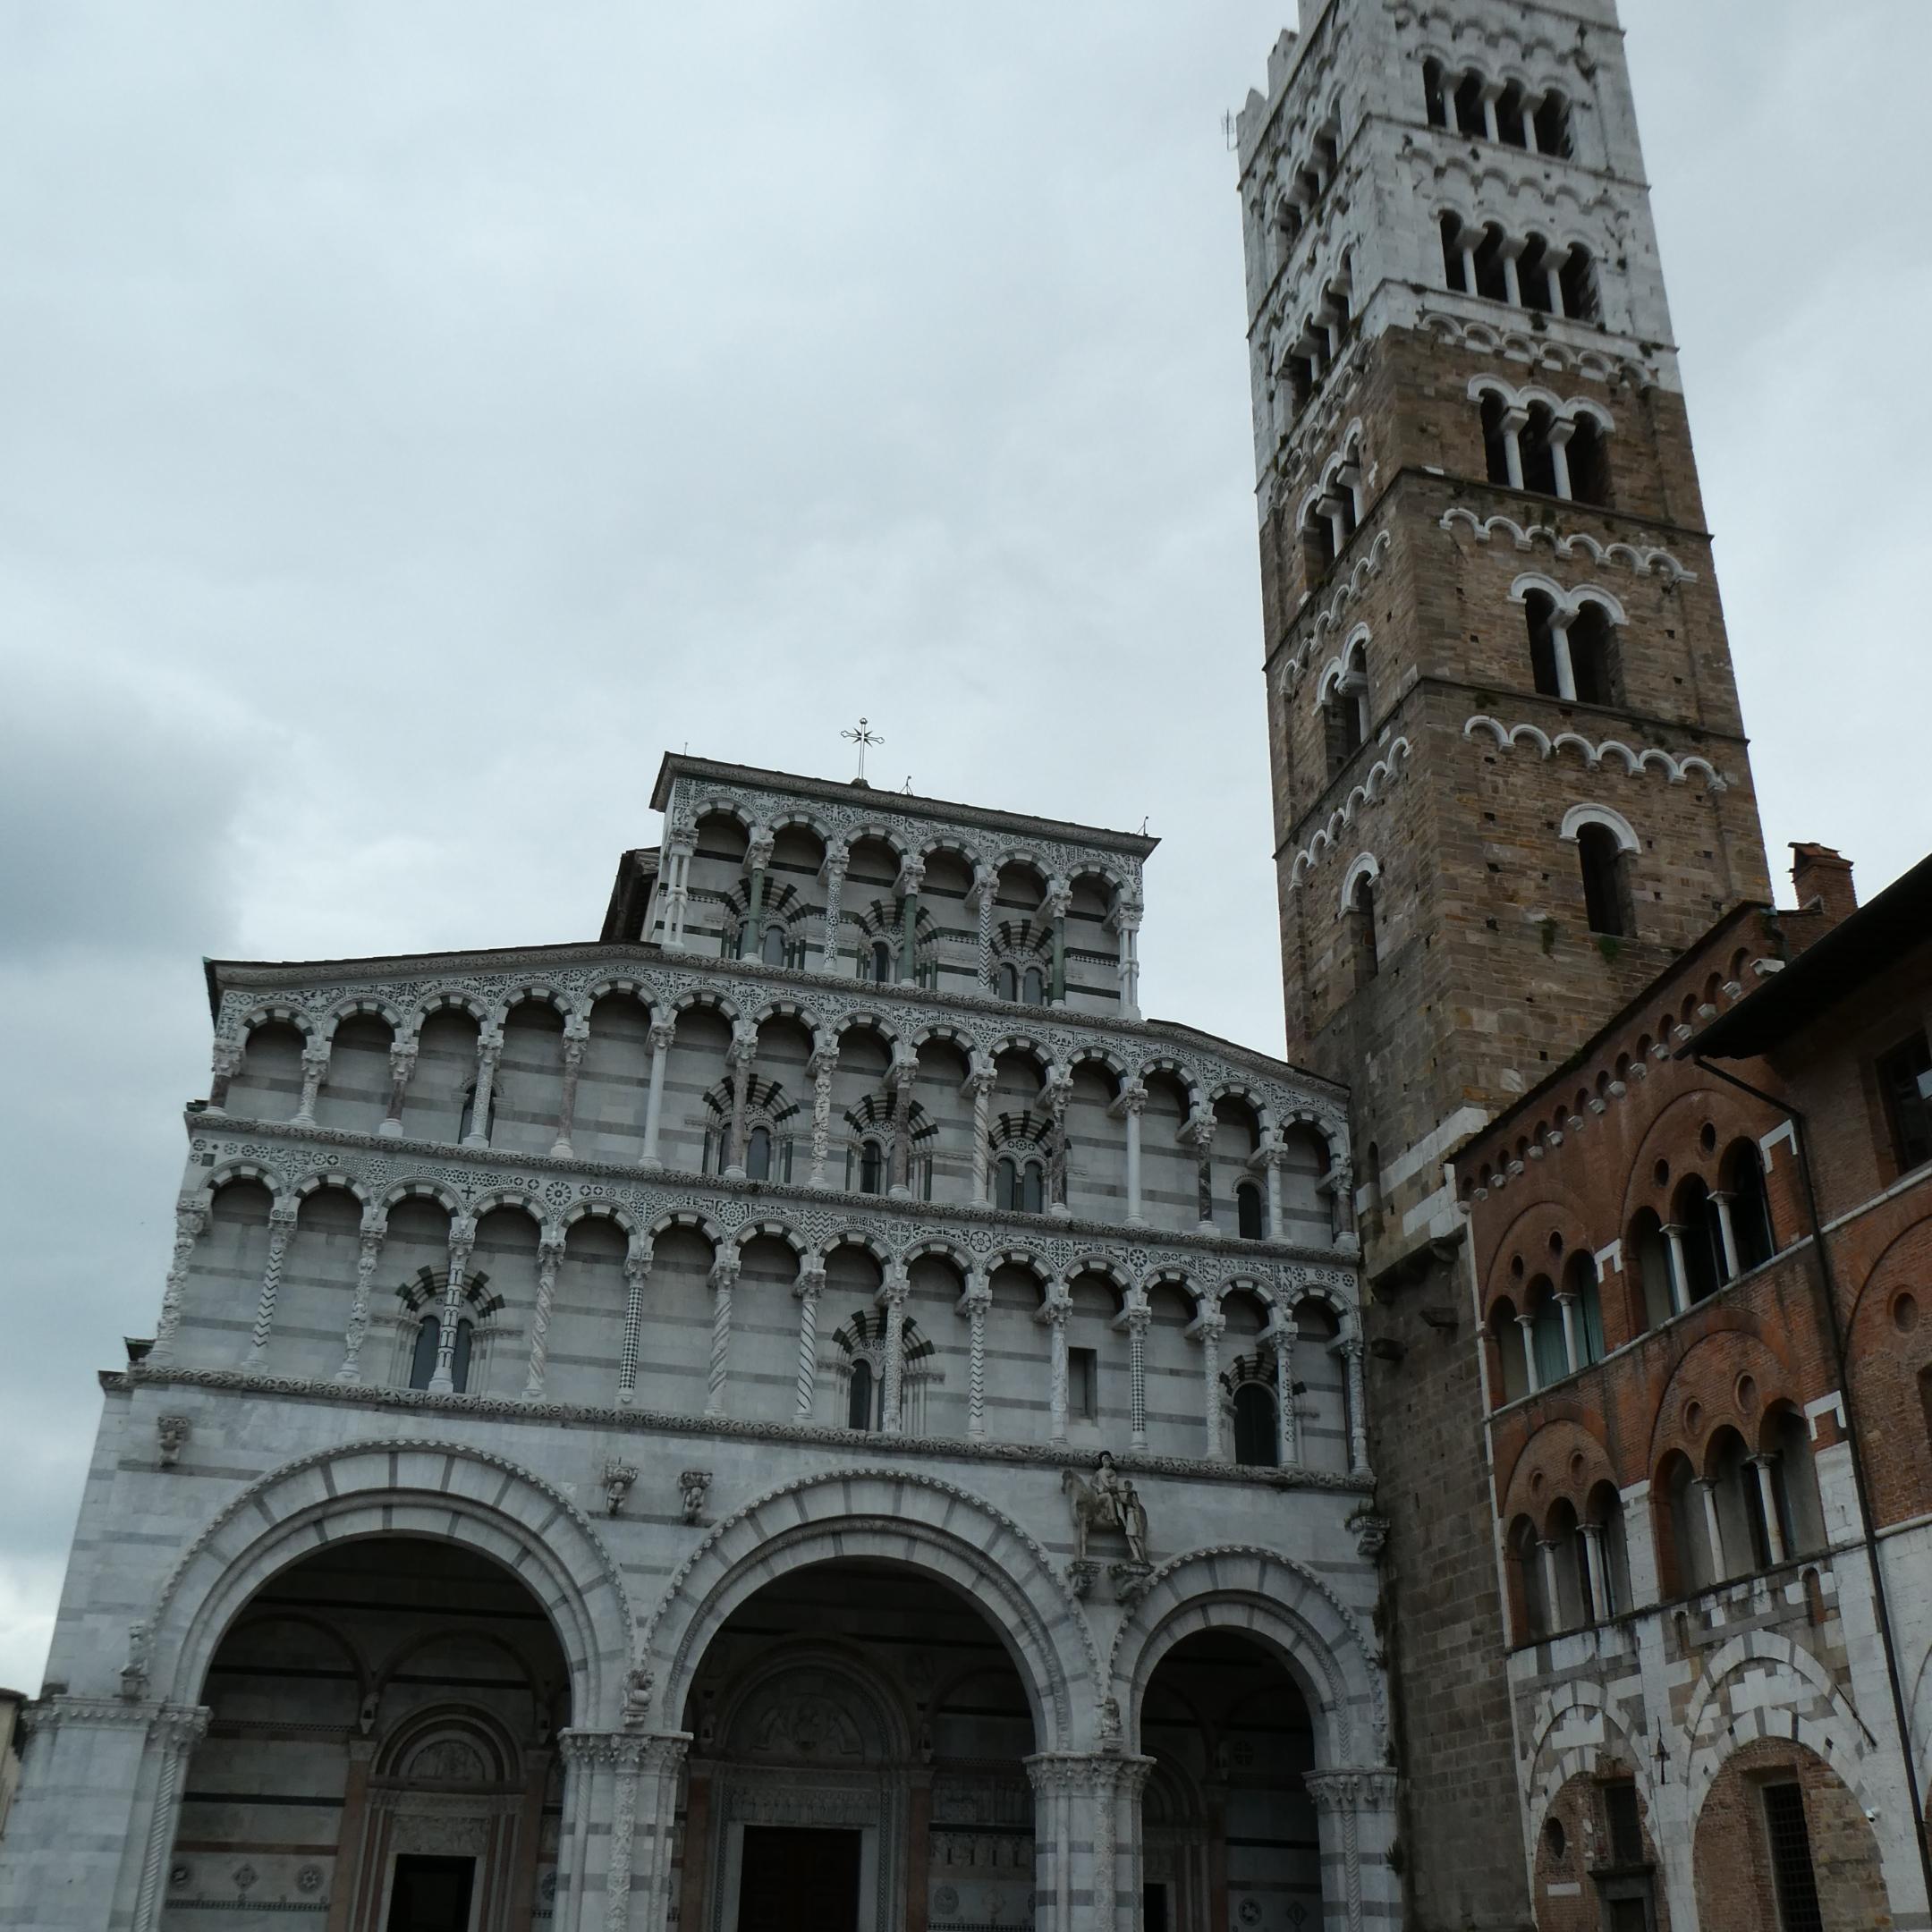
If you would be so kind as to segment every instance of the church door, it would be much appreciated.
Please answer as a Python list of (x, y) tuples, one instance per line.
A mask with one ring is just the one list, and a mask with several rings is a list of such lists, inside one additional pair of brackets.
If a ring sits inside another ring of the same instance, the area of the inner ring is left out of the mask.
[(744, 1832), (737, 1932), (857, 1932), (861, 1835), (857, 1830), (748, 1826)]
[(470, 1857), (403, 1855), (397, 1857), (386, 1932), (468, 1932), (476, 1861)]

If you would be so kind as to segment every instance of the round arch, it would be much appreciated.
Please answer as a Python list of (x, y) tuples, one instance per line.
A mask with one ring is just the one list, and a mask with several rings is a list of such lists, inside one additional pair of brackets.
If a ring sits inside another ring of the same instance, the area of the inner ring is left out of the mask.
[(559, 1491), (510, 1460), (455, 1443), (398, 1440), (350, 1444), (292, 1462), (248, 1485), (202, 1531), (163, 1585), (140, 1640), (151, 1662), (156, 1694), (174, 1703), (195, 1704), (221, 1638), (266, 1581), (294, 1562), (331, 1543), (405, 1535), (461, 1544), (500, 1563), (530, 1589), (549, 1616), (570, 1668), (572, 1718), (580, 1728), (610, 1728), (623, 1716), (632, 1616), (621, 1571), (589, 1519)]
[(661, 1729), (675, 1729), (706, 1649), (730, 1615), (757, 1590), (792, 1572), (828, 1561), (860, 1558), (904, 1565), (957, 1589), (984, 1614), (1011, 1655), (1027, 1695), (1040, 1751), (1090, 1748), (1099, 1660), (1086, 1618), (1038, 1544), (1020, 1526), (965, 1490), (927, 1476), (851, 1469), (801, 1479), (769, 1492), (715, 1527), (674, 1575), (640, 1636), (640, 1654), (652, 1677), (654, 1707)]
[(1159, 1567), (1149, 1580), (1147, 1592), (1116, 1632), (1108, 1663), (1109, 1689), (1124, 1716), (1129, 1749), (1139, 1750), (1141, 1703), (1156, 1667), (1178, 1643), (1202, 1631), (1249, 1634), (1279, 1656), (1316, 1716), (1317, 1763), (1322, 1769), (1382, 1765), (1386, 1758), (1387, 1717), (1384, 1688), (1360, 1623), (1328, 1586), (1297, 1562), (1259, 1546), (1233, 1545), (1192, 1552)]

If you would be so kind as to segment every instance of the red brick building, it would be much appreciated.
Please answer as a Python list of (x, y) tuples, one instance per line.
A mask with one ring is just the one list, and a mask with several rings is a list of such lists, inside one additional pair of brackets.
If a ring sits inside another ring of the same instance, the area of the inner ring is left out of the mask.
[(1561, 1066), (1469, 1141), (1453, 1162), (1464, 1201), (1513, 1729), (1536, 1922), (1547, 1932), (1630, 1925), (1705, 1929), (1926, 1924), (1925, 1814), (1932, 1699), (1932, 859), (1859, 911), (1844, 860), (1809, 845), (1797, 850), (1797, 911), (1746, 905), (1723, 918)]

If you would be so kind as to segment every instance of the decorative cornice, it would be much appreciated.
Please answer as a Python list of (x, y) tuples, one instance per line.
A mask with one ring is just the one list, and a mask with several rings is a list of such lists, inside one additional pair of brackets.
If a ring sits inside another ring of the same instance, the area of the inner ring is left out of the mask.
[[(180, 1387), (326, 1403), (336, 1409), (368, 1409), (542, 1426), (586, 1427), (635, 1435), (674, 1436), (854, 1449), (854, 1433), (835, 1427), (649, 1411), (614, 1405), (567, 1404), (343, 1383), (332, 1379), (254, 1376), (242, 1370), (138, 1366), (101, 1373), (102, 1386), (113, 1393)], [(1374, 1478), (1310, 1470), (1250, 1467), (1214, 1461), (1120, 1451), (1114, 1460), (1123, 1471), (1179, 1480), (1218, 1482), (1285, 1491), (1326, 1491), (1346, 1496), (1371, 1496)], [(1057, 1445), (903, 1435), (864, 1438), (882, 1460), (871, 1474), (896, 1475), (886, 1457), (953, 1460), (1055, 1469), (1089, 1469), (1094, 1452)], [(397, 1439), (391, 1446), (483, 1454), (470, 1446), (433, 1440)], [(352, 1442), (319, 1453), (326, 1457), (369, 1447), (369, 1444)]]

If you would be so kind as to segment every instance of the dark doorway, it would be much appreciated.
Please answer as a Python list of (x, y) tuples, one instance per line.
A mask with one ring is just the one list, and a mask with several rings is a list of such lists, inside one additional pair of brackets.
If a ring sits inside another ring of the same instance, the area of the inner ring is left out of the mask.
[(386, 1932), (468, 1932), (475, 1860), (468, 1857), (399, 1855), (396, 1861)]
[(861, 1840), (859, 1831), (784, 1827), (747, 1827), (744, 1833), (738, 1918), (739, 1932), (857, 1932)]
[(1164, 1883), (1146, 1885), (1143, 1890), (1143, 1922), (1146, 1932), (1168, 1932), (1167, 1888)]

